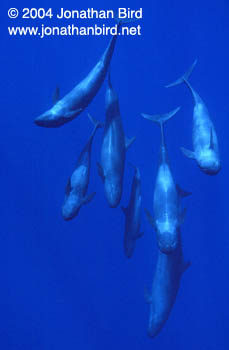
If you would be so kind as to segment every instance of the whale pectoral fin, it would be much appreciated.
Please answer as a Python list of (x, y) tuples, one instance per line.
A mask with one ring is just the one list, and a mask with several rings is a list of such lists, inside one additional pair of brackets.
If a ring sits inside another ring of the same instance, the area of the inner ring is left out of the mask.
[(193, 193), (184, 190), (177, 184), (176, 183), (176, 188), (178, 193), (181, 198), (187, 197), (188, 196), (192, 194)]
[(129, 140), (126, 136), (125, 140), (125, 144), (126, 150), (132, 145), (136, 138), (135, 136), (133, 137), (130, 139)]
[(187, 270), (191, 265), (191, 261), (186, 261), (188, 262), (183, 263), (183, 267), (182, 272), (183, 274), (186, 270), (187, 272)]
[(57, 86), (53, 94), (53, 104), (55, 105), (60, 99), (60, 90), (58, 86)]
[(128, 214), (128, 208), (126, 208), (122, 206), (121, 208), (125, 216), (129, 215)]
[(105, 179), (104, 172), (102, 167), (100, 163), (98, 161), (97, 164), (98, 173), (104, 183)]
[(74, 110), (66, 113), (65, 116), (67, 119), (72, 119), (76, 116), (80, 114), (83, 110), (84, 109), (81, 108)]
[(97, 192), (94, 192), (90, 194), (86, 196), (85, 196), (82, 202), (83, 205), (90, 203), (94, 197), (96, 193)]
[(187, 210), (187, 208), (184, 208), (180, 215), (179, 222), (179, 223), (181, 226), (184, 222)]
[(151, 304), (152, 302), (152, 298), (150, 294), (149, 290), (145, 285), (144, 290), (144, 297), (147, 304)]
[(197, 158), (195, 156), (195, 153), (194, 152), (182, 147), (180, 148), (182, 152), (187, 158), (193, 159)]
[(152, 226), (154, 229), (155, 227), (155, 222), (150, 212), (145, 208), (144, 209), (144, 210), (146, 214), (147, 218), (149, 222)]

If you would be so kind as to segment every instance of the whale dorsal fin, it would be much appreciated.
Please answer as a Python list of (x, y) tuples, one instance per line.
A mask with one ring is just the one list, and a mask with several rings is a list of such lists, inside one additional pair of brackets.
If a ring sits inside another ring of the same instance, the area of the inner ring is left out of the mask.
[(53, 104), (55, 105), (60, 99), (60, 91), (59, 86), (57, 86), (53, 94)]
[(182, 152), (186, 157), (191, 159), (195, 159), (195, 153), (194, 152), (182, 147), (180, 148)]

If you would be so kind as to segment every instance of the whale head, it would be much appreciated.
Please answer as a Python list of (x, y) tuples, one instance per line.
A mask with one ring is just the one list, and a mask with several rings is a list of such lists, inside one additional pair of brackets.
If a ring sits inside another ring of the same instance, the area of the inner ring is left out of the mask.
[(65, 221), (69, 221), (71, 220), (78, 215), (79, 211), (81, 207), (81, 202), (78, 196), (74, 195), (75, 194), (70, 194), (66, 199), (62, 208), (62, 215)]
[(201, 170), (205, 173), (209, 175), (217, 175), (221, 168), (221, 164), (217, 153), (213, 149), (209, 148), (201, 152), (199, 160), (199, 166)]
[(151, 309), (149, 321), (148, 332), (148, 336), (152, 338), (156, 337), (160, 332), (164, 325), (167, 319), (167, 315), (166, 315), (162, 312), (163, 313), (155, 311), (155, 307), (151, 306), (152, 309)]
[(166, 222), (158, 225), (157, 236), (158, 245), (161, 252), (165, 253), (166, 254), (172, 253), (177, 247), (178, 243), (178, 239), (177, 228), (175, 224)]
[(79, 108), (74, 110), (70, 110), (63, 105), (61, 101), (59, 101), (50, 109), (38, 117), (34, 120), (35, 124), (42, 127), (51, 128), (55, 128), (59, 127), (68, 122), (72, 120), (76, 117), (82, 112), (82, 108)]
[(116, 208), (118, 205), (121, 199), (122, 191), (122, 184), (121, 184), (119, 179), (113, 178), (115, 177), (109, 178), (107, 177), (105, 180), (104, 187), (105, 191), (105, 195), (107, 199), (108, 203), (111, 208)]
[(61, 115), (57, 115), (53, 110), (54, 109), (51, 109), (42, 114), (34, 120), (34, 123), (38, 126), (49, 128), (58, 127), (63, 124), (63, 117), (62, 119)]

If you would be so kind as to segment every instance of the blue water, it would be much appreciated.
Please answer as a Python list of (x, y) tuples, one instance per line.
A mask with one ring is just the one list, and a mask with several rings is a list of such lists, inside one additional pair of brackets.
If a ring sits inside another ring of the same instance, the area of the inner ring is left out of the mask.
[[(184, 200), (187, 214), (182, 230), (184, 256), (193, 263), (182, 279), (180, 291), (169, 319), (159, 336), (152, 340), (147, 336), (148, 306), (144, 300), (144, 286), (151, 283), (157, 258), (156, 236), (143, 214), (142, 223), (143, 238), (138, 241), (133, 258), (127, 261), (123, 252), (124, 216), (120, 209), (110, 209), (105, 200), (102, 183), (97, 173), (95, 162), (99, 160), (102, 132), (98, 131), (93, 144), (92, 170), (89, 192), (96, 191), (97, 195), (89, 205), (82, 208), (78, 217), (70, 222), (63, 222), (61, 211), (66, 183), (81, 150), (92, 131), (92, 126), (84, 113), (76, 120), (58, 129), (38, 128), (33, 120), (51, 106), (54, 89), (59, 84), (62, 97), (85, 76), (101, 55), (109, 41), (109, 37), (50, 37), (42, 39), (31, 37), (9, 37), (7, 27), (13, 25), (25, 25), (25, 19), (10, 20), (7, 16), (8, 7), (29, 7), (28, 1), (16, 1), (3, 3), (0, 65), (1, 69), (1, 110), (0, 133), (1, 178), (0, 285), (0, 350), (93, 349), (97, 350), (135, 349), (224, 350), (229, 348), (228, 298), (229, 294), (228, 271), (228, 182), (229, 162), (227, 154), (229, 148), (228, 129), (229, 106), (228, 97), (229, 60), (228, 39), (229, 32), (228, 17), (229, 5), (226, 0), (178, 1), (169, 0), (148, 2), (136, 1), (79, 1), (67, 0), (33, 1), (32, 6), (76, 9), (131, 7), (135, 9), (143, 6), (142, 37), (119, 37), (111, 66), (112, 82), (119, 96), (125, 132), (128, 137), (136, 136), (136, 141), (127, 153), (128, 160), (139, 166), (142, 175), (143, 205), (151, 211), (160, 140), (160, 128), (141, 117), (140, 113), (165, 113), (181, 105), (182, 111), (165, 125), (165, 133), (173, 174), (180, 186), (192, 192), (192, 196)], [(192, 148), (191, 134), (193, 102), (190, 93), (184, 85), (168, 90), (164, 86), (183, 74), (197, 56), (198, 64), (190, 80), (207, 105), (219, 136), (222, 161), (222, 172), (213, 178), (202, 174), (194, 162), (185, 158), (179, 150), (180, 146)], [(87, 110), (97, 119), (104, 121), (104, 101), (106, 82)], [(133, 169), (127, 164), (126, 169), (122, 205), (128, 205)], [(28, 20), (27, 26), (37, 22)], [(89, 25), (97, 21), (84, 21)]]

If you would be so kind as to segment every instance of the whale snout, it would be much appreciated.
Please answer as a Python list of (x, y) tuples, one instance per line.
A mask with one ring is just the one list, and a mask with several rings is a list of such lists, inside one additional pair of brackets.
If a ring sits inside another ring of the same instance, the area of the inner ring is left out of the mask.
[(167, 254), (171, 254), (177, 247), (178, 242), (176, 238), (176, 235), (172, 234), (170, 233), (172, 232), (162, 232), (164, 233), (160, 233), (158, 239), (158, 245), (161, 252)]
[(105, 195), (107, 199), (108, 203), (111, 208), (115, 208), (119, 205), (121, 198), (121, 185), (118, 183), (110, 181), (107, 180), (105, 183)]
[(47, 127), (49, 126), (45, 124), (47, 123), (45, 122), (39, 117), (35, 119), (34, 122), (37, 126), (46, 127)]
[(116, 208), (119, 204), (120, 201), (117, 199), (110, 196), (107, 198), (109, 206), (112, 208)]
[(62, 213), (63, 219), (66, 221), (71, 221), (73, 218), (73, 216), (69, 215), (64, 215), (66, 214)]
[(215, 164), (215, 165), (207, 167), (200, 167), (202, 171), (208, 175), (212, 176), (216, 175), (220, 172), (221, 168), (221, 165), (219, 164)]
[(77, 210), (71, 211), (63, 207), (62, 210), (62, 216), (65, 221), (70, 221), (75, 218), (78, 214), (79, 212), (79, 207)]
[(37, 126), (46, 127), (50, 127), (52, 117), (51, 119), (51, 113), (47, 112), (46, 112), (36, 118), (34, 121), (34, 122)]
[(62, 124), (60, 124), (55, 120), (51, 114), (52, 113), (44, 113), (35, 119), (34, 122), (37, 126), (49, 128), (59, 127)]
[(166, 254), (170, 254), (176, 249), (176, 245), (175, 244), (169, 245), (160, 245), (159, 243), (159, 248), (162, 253)]
[(216, 153), (212, 150), (210, 149), (201, 154), (201, 157), (199, 163), (200, 169), (205, 173), (212, 176), (215, 175), (217, 175), (221, 169), (221, 163), (219, 158)]
[(65, 202), (62, 208), (62, 214), (63, 218), (65, 221), (69, 221), (76, 217), (78, 215), (80, 208), (80, 206), (76, 198), (73, 198), (73, 196), (70, 196)]
[(57, 111), (53, 106), (53, 108), (49, 110), (37, 117), (34, 121), (35, 124), (42, 127), (51, 128), (56, 128), (61, 126), (67, 122), (68, 121), (63, 112), (64, 111)]
[(153, 315), (151, 315), (149, 324), (148, 328), (147, 333), (150, 338), (154, 338), (159, 334), (165, 323), (166, 319), (161, 316), (163, 315), (157, 315), (157, 313)]
[(150, 328), (149, 327), (147, 333), (150, 338), (154, 338), (159, 334), (160, 330), (159, 328), (159, 330), (155, 330)]

